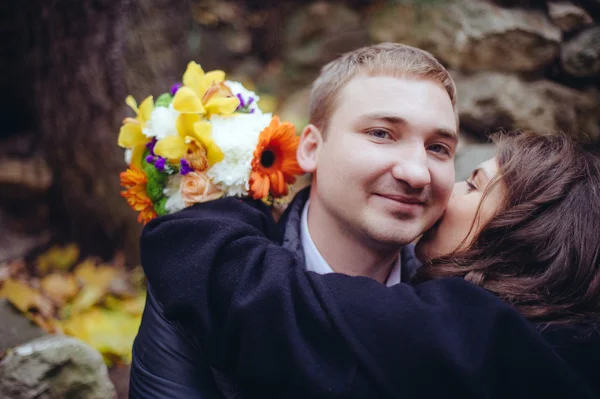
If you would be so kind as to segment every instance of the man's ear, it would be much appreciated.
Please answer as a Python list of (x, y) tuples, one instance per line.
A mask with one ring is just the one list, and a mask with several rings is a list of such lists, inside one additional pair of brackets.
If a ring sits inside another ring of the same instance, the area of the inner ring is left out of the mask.
[(319, 151), (323, 142), (322, 132), (313, 124), (308, 124), (302, 132), (297, 152), (297, 158), (299, 166), (307, 173), (314, 173), (317, 167)]

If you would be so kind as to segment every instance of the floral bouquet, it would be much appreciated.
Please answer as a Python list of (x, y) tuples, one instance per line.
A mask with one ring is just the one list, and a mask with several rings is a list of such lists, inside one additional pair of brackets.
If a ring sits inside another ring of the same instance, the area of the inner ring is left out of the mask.
[(209, 201), (225, 196), (247, 196), (268, 201), (287, 195), (289, 186), (302, 171), (296, 161), (296, 151), (299, 140), (291, 123), (281, 123), (277, 116), (261, 112), (257, 103), (259, 97), (238, 82), (225, 80), (225, 72), (217, 70), (205, 73), (198, 63), (190, 62), (183, 76), (183, 83), (174, 84), (170, 91), (159, 96), (155, 103), (150, 95), (139, 106), (130, 95), (125, 101), (136, 114), (135, 118), (125, 118), (118, 137), (118, 145), (125, 149), (125, 159), (130, 168), (120, 174), (121, 184), (126, 190), (121, 193), (133, 209), (139, 212), (138, 221), (144, 224), (158, 216), (172, 213), (197, 203)]

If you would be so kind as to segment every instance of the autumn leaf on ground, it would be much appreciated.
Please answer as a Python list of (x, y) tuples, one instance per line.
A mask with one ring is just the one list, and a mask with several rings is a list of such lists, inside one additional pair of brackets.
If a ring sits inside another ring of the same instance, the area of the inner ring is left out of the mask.
[(71, 274), (63, 274), (53, 273), (48, 275), (41, 280), (41, 288), (45, 295), (51, 299), (57, 306), (61, 306), (74, 297), (79, 291), (79, 286), (76, 277)]
[(138, 331), (141, 320), (141, 316), (132, 316), (128, 314), (111, 310), (97, 308), (93, 308), (78, 315), (74, 318), (63, 323), (65, 333), (74, 336), (83, 340), (97, 349), (104, 355), (106, 360), (109, 360), (116, 356), (129, 364), (131, 360), (131, 348), (135, 337)]
[(31, 309), (36, 309), (41, 314), (50, 316), (53, 311), (53, 304), (39, 292), (20, 281), (9, 279), (4, 282), (4, 283), (0, 289), (0, 297), (6, 298), (18, 309), (23, 313), (27, 312)]
[(137, 293), (139, 294), (135, 298), (120, 299), (113, 296), (108, 296), (104, 301), (104, 306), (109, 309), (117, 311), (122, 312), (135, 316), (141, 315), (143, 312), (145, 306), (146, 296), (145, 292)]
[(107, 293), (112, 281), (120, 275), (121, 271), (113, 267), (102, 265), (96, 267), (92, 261), (84, 261), (76, 267), (74, 271), (75, 277), (79, 280), (83, 287), (77, 296), (73, 300), (72, 305), (61, 314), (65, 317), (67, 312), (70, 314), (77, 314), (91, 307), (99, 302)]
[(84, 340), (101, 352), (107, 364), (130, 363), (132, 344), (140, 325), (146, 297), (145, 277), (140, 266), (129, 270), (125, 266), (124, 257), (117, 254), (110, 263), (101, 263), (96, 259), (87, 259), (73, 267), (79, 256), (79, 251), (74, 244), (63, 248), (55, 247), (38, 258), (37, 265), (43, 277), (39, 278), (27, 272), (33, 269), (26, 267), (23, 260), (8, 265), (2, 264), (0, 270), (0, 297), (5, 297), (28, 318), (50, 333), (64, 333)]
[(54, 307), (51, 301), (45, 297), (38, 291), (32, 288), (23, 282), (11, 279), (5, 281), (0, 289), (0, 297), (8, 299), (16, 308), (48, 332), (55, 332), (55, 326), (53, 321)]
[(24, 259), (16, 259), (6, 262), (0, 263), (0, 285), (4, 281), (10, 278), (14, 278), (19, 275), (25, 274), (26, 265)]
[(36, 263), (39, 271), (43, 275), (51, 271), (66, 271), (73, 266), (79, 257), (80, 252), (78, 246), (75, 244), (69, 244), (63, 247), (54, 246), (38, 257)]
[(137, 291), (143, 290), (145, 293), (146, 289), (146, 278), (141, 265), (138, 265), (132, 269), (129, 273), (129, 280), (132, 285)]

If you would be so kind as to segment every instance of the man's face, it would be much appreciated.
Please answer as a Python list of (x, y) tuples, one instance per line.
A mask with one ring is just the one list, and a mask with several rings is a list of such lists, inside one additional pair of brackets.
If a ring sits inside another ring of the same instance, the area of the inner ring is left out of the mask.
[(455, 116), (450, 98), (443, 86), (430, 80), (407, 78), (357, 76), (340, 91), (336, 108), (330, 118), (327, 131), (316, 152), (314, 187), (316, 191), (310, 201), (318, 201), (327, 214), (338, 223), (345, 234), (351, 234), (359, 239), (372, 241), (374, 245), (393, 246), (406, 245), (432, 226), (441, 216), (452, 191), (455, 175), (453, 162), (457, 141)]

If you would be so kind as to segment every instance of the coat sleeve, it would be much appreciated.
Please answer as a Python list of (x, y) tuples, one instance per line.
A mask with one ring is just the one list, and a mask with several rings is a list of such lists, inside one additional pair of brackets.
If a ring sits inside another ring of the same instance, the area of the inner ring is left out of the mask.
[(142, 322), (132, 350), (132, 361), (130, 378), (129, 399), (150, 399), (185, 398), (210, 399), (223, 399), (212, 377), (211, 370), (207, 361), (200, 356), (198, 351), (182, 334), (175, 323), (166, 319), (163, 314), (163, 308), (156, 298), (152, 289), (149, 286)]
[[(403, 283), (389, 288), (367, 278), (332, 274), (323, 276), (305, 271), (290, 252), (272, 242), (268, 212), (258, 202), (225, 199), (195, 206), (161, 221), (150, 223), (144, 231), (142, 242), (142, 261), (149, 280), (155, 286), (168, 318), (182, 321), (187, 329), (199, 338), (211, 363), (231, 374), (251, 393), (267, 387), (286, 397), (397, 397), (399, 391), (408, 397), (459, 396), (465, 398), (541, 397), (561, 394), (570, 397), (592, 397), (581, 380), (520, 315), (489, 293), (460, 279), (437, 280), (413, 287)], [(170, 240), (169, 254), (155, 249), (162, 240)], [(161, 261), (169, 255), (173, 262)]]

